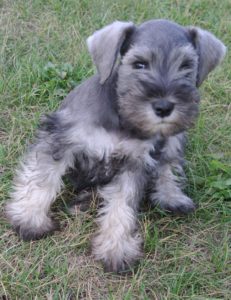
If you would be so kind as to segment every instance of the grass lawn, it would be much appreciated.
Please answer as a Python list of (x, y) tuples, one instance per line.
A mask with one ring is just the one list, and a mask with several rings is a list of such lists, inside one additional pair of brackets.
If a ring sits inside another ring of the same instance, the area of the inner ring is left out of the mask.
[(231, 0), (145, 0), (141, 1), (131, 0), (106, 1), (102, 0), (0, 0), (0, 299), (122, 299), (126, 300), (141, 299), (196, 299), (231, 299), (231, 256), (230, 252), (231, 236), (231, 102), (231, 57), (229, 52), (221, 67), (211, 74), (201, 89), (202, 98), (200, 118), (195, 128), (191, 131), (187, 148), (187, 174), (189, 179), (186, 191), (198, 205), (197, 211), (189, 216), (171, 216), (162, 212), (157, 208), (140, 213), (140, 226), (145, 238), (144, 249), (145, 255), (135, 273), (122, 276), (104, 273), (101, 264), (94, 261), (90, 254), (90, 238), (95, 229), (94, 218), (96, 211), (94, 205), (88, 213), (78, 215), (74, 218), (68, 216), (64, 209), (56, 209), (73, 196), (70, 188), (63, 191), (55, 208), (55, 215), (60, 221), (62, 230), (47, 238), (33, 242), (23, 242), (19, 240), (5, 219), (3, 211), (4, 203), (8, 200), (14, 169), (27, 144), (31, 141), (41, 115), (58, 107), (61, 100), (74, 86), (92, 74), (94, 69), (85, 44), (86, 38), (94, 31), (116, 19), (121, 20), (131, 20), (137, 23), (153, 18), (168, 18), (185, 25), (196, 25), (210, 30), (231, 48)]

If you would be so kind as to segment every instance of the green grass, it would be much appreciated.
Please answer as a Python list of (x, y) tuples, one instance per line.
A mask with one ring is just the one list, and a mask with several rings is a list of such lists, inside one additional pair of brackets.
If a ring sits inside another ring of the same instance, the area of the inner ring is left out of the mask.
[[(197, 124), (190, 134), (187, 155), (188, 160), (187, 173), (189, 180), (186, 192), (195, 200), (199, 207), (195, 214), (183, 217), (170, 216), (156, 209), (148, 210), (140, 214), (140, 224), (145, 240), (144, 246), (145, 255), (135, 273), (122, 276), (104, 273), (101, 265), (93, 260), (90, 254), (90, 239), (95, 227), (94, 223), (95, 207), (85, 214), (71, 219), (62, 209), (54, 213), (61, 223), (62, 230), (51, 237), (38, 241), (28, 243), (20, 241), (11, 229), (4, 217), (3, 210), (4, 204), (8, 199), (14, 169), (27, 144), (31, 141), (41, 114), (56, 109), (61, 100), (72, 87), (91, 75), (94, 69), (86, 49), (85, 40), (93, 31), (115, 20), (131, 20), (137, 23), (153, 18), (168, 18), (185, 25), (192, 24), (206, 28), (222, 39), (227, 46), (231, 47), (231, 4), (230, 0), (142, 1), (121, 0), (115, 1), (89, 0), (0, 0), (0, 226), (0, 299), (132, 299), (193, 299), (197, 300), (214, 299), (231, 299), (231, 261), (230, 248), (231, 204), (231, 111), (231, 57), (229, 53), (221, 67), (211, 74), (201, 90), (202, 95), (201, 114)], [(65, 190), (60, 196), (60, 204), (72, 196), (71, 191)]]

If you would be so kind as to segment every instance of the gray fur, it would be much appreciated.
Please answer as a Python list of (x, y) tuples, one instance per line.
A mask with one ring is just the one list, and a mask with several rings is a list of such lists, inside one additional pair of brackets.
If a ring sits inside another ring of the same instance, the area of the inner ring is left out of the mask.
[(104, 83), (108, 78), (112, 72), (114, 66), (119, 52), (122, 45), (127, 36), (132, 31), (134, 27), (133, 23), (129, 22), (123, 22), (117, 21), (96, 32), (91, 36), (87, 39), (88, 49), (92, 56), (94, 62), (100, 75), (100, 84)]
[(183, 158), (186, 130), (192, 127), (198, 114), (200, 97), (197, 89), (209, 72), (223, 59), (225, 52), (225, 46), (211, 34), (198, 28), (184, 27), (166, 20), (152, 20), (138, 26), (124, 22), (115, 22), (96, 32), (88, 40), (88, 48), (99, 73), (84, 82), (70, 93), (57, 111), (44, 117), (41, 121), (35, 142), (29, 149), (15, 175), (12, 198), (6, 207), (6, 213), (12, 225), (23, 239), (34, 239), (42, 237), (54, 229), (55, 225), (49, 214), (50, 207), (62, 187), (62, 176), (68, 174), (80, 194), (75, 203), (89, 199), (89, 194), (82, 194), (82, 190), (94, 188), (103, 200), (97, 220), (99, 229), (92, 242), (92, 250), (96, 260), (102, 260), (107, 270), (118, 272), (124, 270), (141, 257), (141, 249), (142, 241), (137, 224), (137, 213), (140, 202), (146, 194), (152, 203), (157, 204), (167, 211), (188, 213), (196, 209), (193, 201), (182, 192), (179, 179), (184, 176), (183, 167)]
[(207, 76), (223, 59), (225, 55), (226, 51), (226, 48), (220, 40), (219, 40), (213, 35), (209, 32), (196, 27), (190, 27), (189, 32), (194, 35), (194, 42), (195, 48), (196, 48), (199, 55), (199, 65), (198, 74), (197, 85), (200, 86)]

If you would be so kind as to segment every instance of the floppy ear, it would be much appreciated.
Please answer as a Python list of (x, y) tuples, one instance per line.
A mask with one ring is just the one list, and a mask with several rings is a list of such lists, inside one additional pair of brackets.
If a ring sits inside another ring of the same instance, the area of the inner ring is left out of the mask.
[(197, 86), (200, 86), (208, 74), (210, 72), (222, 61), (224, 57), (226, 52), (226, 48), (224, 44), (211, 33), (205, 30), (203, 30), (197, 27), (190, 27), (189, 29), (194, 45), (195, 46), (199, 56), (198, 75), (197, 82)]
[(132, 22), (123, 22), (117, 21), (97, 31), (91, 36), (87, 39), (87, 43), (89, 51), (96, 66), (100, 77), (100, 83), (102, 84), (108, 79), (112, 72), (114, 66), (116, 62), (120, 49), (125, 41), (128, 35), (133, 31), (135, 27)]

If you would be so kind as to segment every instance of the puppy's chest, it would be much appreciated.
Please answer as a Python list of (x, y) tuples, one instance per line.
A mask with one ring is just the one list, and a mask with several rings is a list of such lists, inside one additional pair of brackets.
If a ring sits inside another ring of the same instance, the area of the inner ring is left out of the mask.
[(85, 189), (90, 187), (101, 186), (106, 184), (110, 182), (116, 174), (118, 174), (122, 169), (125, 163), (125, 157), (120, 156), (113, 154), (107, 157), (100, 158), (95, 156), (88, 156), (84, 153), (80, 153), (76, 158), (74, 168), (69, 171), (69, 177), (77, 190)]
[(92, 187), (107, 184), (112, 180), (114, 176), (125, 171), (135, 171), (141, 168), (145, 168), (148, 170), (155, 168), (157, 163), (153, 153), (155, 153), (155, 149), (153, 141), (144, 141), (136, 139), (131, 139), (118, 135), (113, 135), (109, 136), (105, 134), (105, 136), (101, 136), (101, 140), (96, 140), (95, 137), (88, 136), (87, 147), (86, 147), (76, 154), (74, 167), (69, 174), (77, 190), (84, 189), (88, 187)]

